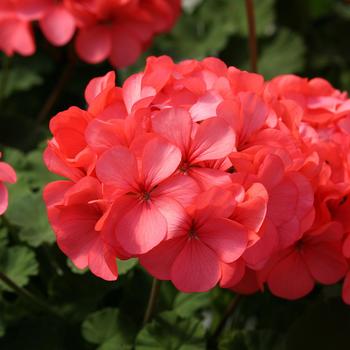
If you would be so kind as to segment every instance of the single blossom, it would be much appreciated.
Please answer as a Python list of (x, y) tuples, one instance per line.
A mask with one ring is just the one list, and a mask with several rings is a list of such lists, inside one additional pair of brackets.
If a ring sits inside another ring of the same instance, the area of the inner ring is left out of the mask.
[(108, 203), (102, 199), (102, 189), (101, 185), (97, 179), (92, 177), (85, 177), (76, 183), (68, 181), (58, 181), (51, 183), (45, 188), (44, 197), (47, 207), (49, 220), (56, 235), (57, 241), (60, 248), (73, 262), (79, 269), (83, 269), (87, 267), (97, 276), (107, 280), (116, 280), (118, 275), (116, 261), (117, 252), (107, 244), (103, 238), (105, 234), (103, 230), (106, 213), (108, 214)]
[(173, 220), (177, 220), (178, 212), (181, 211), (181, 205), (189, 204), (198, 191), (195, 181), (187, 177), (173, 176), (181, 160), (181, 152), (177, 147), (159, 138), (155, 138), (146, 143), (142, 151), (141, 157), (138, 161), (134, 153), (124, 146), (116, 146), (102, 154), (97, 163), (96, 170), (97, 176), (105, 186), (105, 193), (111, 200), (116, 199), (110, 213), (117, 216), (114, 230), (110, 230), (108, 239), (110, 243), (117, 242), (126, 251), (131, 254), (143, 254), (153, 248), (166, 238), (169, 227)]
[(214, 189), (200, 195), (195, 204), (186, 211), (184, 210), (178, 224), (168, 232), (168, 239), (161, 243), (147, 254), (140, 256), (140, 262), (151, 274), (160, 279), (170, 279), (178, 289), (184, 292), (201, 292), (210, 290), (217, 284), (221, 276), (221, 262), (230, 263), (238, 259), (245, 250), (248, 240), (248, 232), (244, 226), (228, 218), (232, 213), (236, 204), (235, 196), (240, 191), (227, 191)]

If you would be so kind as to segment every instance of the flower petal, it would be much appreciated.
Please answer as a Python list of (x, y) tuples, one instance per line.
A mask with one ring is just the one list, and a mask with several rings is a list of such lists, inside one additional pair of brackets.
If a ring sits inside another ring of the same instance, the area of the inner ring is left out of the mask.
[(302, 250), (302, 255), (312, 275), (318, 283), (327, 284), (333, 284), (337, 282), (342, 278), (343, 278), (348, 268), (346, 261), (342, 255), (341, 247), (339, 242), (338, 244), (334, 243), (325, 243), (309, 245), (307, 243)]
[(142, 161), (142, 168), (144, 179), (145, 186), (148, 188), (151, 188), (158, 184), (167, 178), (174, 173), (178, 166), (181, 160), (181, 151), (175, 146), (159, 138), (157, 138), (148, 142), (145, 147), (143, 152)]
[(198, 184), (190, 177), (181, 174), (177, 174), (162, 182), (152, 191), (153, 197), (169, 197), (175, 200), (185, 207), (189, 206), (193, 201), (200, 191)]
[(3, 183), (0, 182), (0, 215), (2, 215), (6, 210), (8, 206), (8, 191), (6, 187)]
[(272, 293), (277, 296), (290, 300), (294, 300), (302, 297), (311, 292), (314, 287), (315, 283), (307, 268), (305, 263), (298, 252), (293, 251), (277, 263), (272, 269), (268, 277), (267, 283)]
[(88, 258), (88, 262), (89, 268), (93, 274), (105, 280), (110, 281), (116, 280), (118, 277), (118, 272), (116, 260), (116, 256), (108, 246), (104, 243), (101, 236), (100, 240), (99, 238), (91, 248), (89, 252)]
[(171, 279), (177, 289), (183, 292), (205, 292), (213, 288), (218, 282), (221, 276), (221, 267), (218, 258), (214, 252), (203, 243), (200, 240), (192, 239), (187, 241), (186, 245), (176, 259), (172, 266), (171, 275)]
[(246, 248), (248, 239), (248, 234), (246, 229), (241, 225), (229, 219), (217, 218), (206, 221), (198, 230), (198, 235), (200, 239), (214, 251), (223, 262), (230, 263), (238, 259), (242, 255)]
[(64, 6), (54, 6), (40, 21), (40, 26), (45, 36), (53, 45), (60, 46), (67, 44), (72, 38), (74, 34), (75, 28), (75, 22), (74, 18), (70, 12), (66, 10)]
[(223, 263), (221, 263), (221, 273), (222, 275), (220, 281), (220, 287), (223, 288), (228, 288), (232, 287), (241, 281), (245, 273), (245, 264), (243, 260), (242, 259), (238, 259), (238, 260), (234, 262), (229, 264)]
[(102, 154), (96, 165), (96, 173), (101, 182), (113, 189), (113, 193), (123, 194), (134, 190), (138, 187), (137, 182), (138, 172), (136, 158), (126, 147), (120, 146), (116, 146)]
[(182, 250), (186, 242), (186, 237), (179, 237), (181, 238), (170, 239), (162, 242), (154, 248), (147, 253), (140, 256), (139, 259), (141, 265), (152, 275), (156, 278), (162, 280), (171, 280), (171, 272), (172, 266), (176, 258)]
[(17, 179), (16, 174), (14, 170), (11, 166), (4, 162), (0, 162), (0, 181), (2, 181), (10, 183), (15, 183)]
[(179, 147), (183, 155), (186, 155), (189, 147), (191, 133), (192, 127), (192, 120), (189, 113), (185, 109), (179, 108), (169, 108), (160, 111), (152, 120), (152, 125), (155, 132), (174, 144)]
[(121, 219), (117, 224), (116, 230), (117, 232), (117, 239), (122, 248), (130, 254), (142, 254), (146, 253), (152, 249), (165, 239), (167, 232), (167, 222), (155, 205), (150, 201), (144, 202), (140, 202), (136, 199), (134, 199), (132, 208), (123, 215)]
[(111, 34), (108, 28), (104, 26), (93, 26), (91, 27), (83, 28), (79, 30), (76, 40), (75, 44), (77, 53), (81, 59), (91, 64), (95, 64), (104, 61), (110, 54), (112, 47)]
[(193, 140), (190, 153), (190, 159), (191, 163), (196, 163), (207, 160), (213, 160), (226, 157), (233, 151), (235, 150), (235, 135), (233, 131), (227, 123), (227, 122), (220, 118), (211, 118), (201, 123), (198, 128)]

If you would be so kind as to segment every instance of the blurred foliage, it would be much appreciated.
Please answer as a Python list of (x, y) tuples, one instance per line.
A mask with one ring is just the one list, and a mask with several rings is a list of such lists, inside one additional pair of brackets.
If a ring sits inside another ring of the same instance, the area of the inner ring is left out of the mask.
[[(143, 328), (142, 321), (152, 280), (139, 266), (136, 259), (118, 262), (120, 277), (117, 283), (106, 282), (74, 267), (54, 244), (55, 237), (48, 224), (41, 192), (46, 183), (57, 178), (46, 171), (42, 161), (42, 152), (49, 137), (48, 122), (50, 116), (39, 117), (43, 105), (69, 64), (70, 48), (50, 48), (37, 32), (38, 51), (34, 56), (27, 58), (16, 56), (10, 59), (1, 55), (0, 86), (0, 146), (6, 160), (14, 166), (18, 174), (18, 182), (10, 187), (10, 204), (6, 215), (0, 218), (0, 271), (7, 274), (13, 281), (52, 307), (52, 312), (39, 308), (0, 282), (0, 350), (54, 350), (125, 349), (148, 350), (174, 349), (187, 350), (213, 349), (228, 350), (330, 350), (347, 349), (350, 341), (350, 311), (339, 299), (339, 286), (317, 289), (307, 298), (293, 302), (278, 299), (267, 292), (242, 298), (234, 314), (230, 317), (219, 341), (212, 336), (233, 296), (231, 292), (217, 288), (209, 293), (195, 294), (178, 293), (169, 282), (162, 282), (155, 318)], [(342, 0), (255, 0), (259, 55), (259, 71), (268, 79), (280, 73), (296, 73), (307, 77), (323, 76), (341, 90), (350, 90), (350, 48), (348, 41), (350, 30), (350, 3)], [(171, 33), (158, 37), (147, 53), (133, 66), (118, 72), (118, 84), (131, 74), (143, 68), (145, 56), (169, 54), (177, 61), (190, 58), (200, 59), (209, 55), (220, 57), (228, 64), (249, 70), (247, 43), (247, 30), (244, 0), (183, 0), (184, 6), (183, 15)], [(70, 79), (49, 114), (52, 115), (72, 105), (84, 107), (83, 92), (89, 80), (112, 69), (107, 63), (93, 66), (78, 62)]]

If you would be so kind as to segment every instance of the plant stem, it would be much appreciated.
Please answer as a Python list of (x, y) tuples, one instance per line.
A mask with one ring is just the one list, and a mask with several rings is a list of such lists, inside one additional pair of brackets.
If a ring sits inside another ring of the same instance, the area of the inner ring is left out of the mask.
[(256, 32), (255, 17), (254, 4), (254, 0), (245, 0), (246, 8), (247, 19), (248, 25), (249, 41), (250, 63), (252, 72), (256, 72), (258, 71), (257, 62), (257, 41)]
[(37, 116), (37, 124), (39, 125), (49, 114), (57, 102), (63, 91), (66, 85), (69, 81), (74, 71), (75, 66), (77, 61), (75, 56), (69, 55), (69, 60), (62, 72), (50, 95), (48, 97), (42, 108)]
[(220, 335), (224, 329), (227, 322), (231, 315), (234, 313), (241, 298), (241, 295), (237, 294), (235, 296), (227, 307), (221, 320), (218, 326), (213, 334), (213, 339), (217, 339)]
[(150, 294), (146, 311), (144, 316), (144, 320), (143, 321), (144, 325), (149, 322), (153, 314), (155, 308), (159, 293), (160, 289), (160, 281), (155, 278), (153, 278), (151, 290)]
[(41, 309), (57, 317), (61, 317), (52, 307), (41, 300), (36, 296), (27, 290), (22, 287), (19, 286), (13, 281), (7, 275), (0, 271), (0, 280), (6, 285), (20, 296), (24, 297), (25, 298), (34, 304)]

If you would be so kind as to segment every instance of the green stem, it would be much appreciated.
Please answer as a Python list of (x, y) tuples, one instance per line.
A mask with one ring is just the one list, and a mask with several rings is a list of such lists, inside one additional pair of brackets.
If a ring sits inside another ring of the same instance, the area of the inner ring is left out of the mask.
[(257, 72), (258, 70), (257, 64), (258, 60), (257, 55), (257, 41), (256, 32), (255, 17), (254, 4), (254, 0), (245, 0), (246, 8), (247, 19), (248, 25), (249, 41), (250, 63), (252, 72)]
[(150, 320), (154, 312), (156, 305), (160, 289), (160, 281), (155, 278), (153, 278), (151, 290), (150, 294), (146, 311), (144, 316), (144, 320), (143, 321), (144, 325), (148, 323)]
[(225, 327), (228, 320), (232, 315), (234, 313), (241, 298), (241, 295), (237, 294), (235, 296), (227, 307), (221, 320), (218, 326), (214, 332), (213, 335), (213, 339), (218, 339)]
[(60, 97), (66, 85), (69, 81), (74, 72), (75, 66), (77, 60), (75, 56), (70, 55), (69, 60), (62, 72), (58, 80), (43, 106), (38, 115), (37, 116), (37, 123), (38, 125), (47, 118)]
[(26, 299), (39, 308), (57, 317), (61, 317), (52, 307), (41, 300), (36, 296), (27, 290), (22, 287), (18, 286), (14, 281), (7, 276), (7, 275), (0, 271), (0, 280), (11, 289), (20, 296), (24, 297)]

